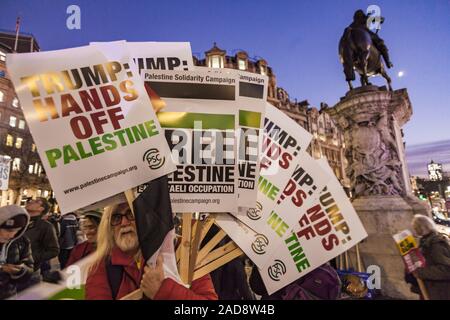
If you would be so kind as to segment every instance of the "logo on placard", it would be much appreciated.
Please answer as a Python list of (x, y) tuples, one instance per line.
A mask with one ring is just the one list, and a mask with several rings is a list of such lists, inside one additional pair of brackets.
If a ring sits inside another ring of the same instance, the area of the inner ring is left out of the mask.
[(137, 185), (136, 192), (138, 194), (140, 194), (144, 192), (148, 186), (150, 184), (145, 183), (143, 184), (142, 184), (138, 186)]
[(265, 235), (261, 234), (257, 234), (255, 237), (255, 239), (251, 247), (254, 252), (259, 255), (264, 254), (266, 253), (265, 249), (269, 243), (269, 241), (267, 237)]
[(268, 273), (270, 278), (275, 281), (280, 281), (282, 274), (283, 276), (286, 272), (286, 267), (284, 263), (280, 260), (275, 260), (275, 264), (269, 267), (268, 269)]
[(261, 206), (260, 202), (257, 202), (255, 208), (249, 208), (247, 211), (247, 215), (249, 219), (253, 220), (257, 220), (261, 218), (262, 208), (262, 204)]
[(143, 157), (143, 161), (146, 161), (148, 164), (150, 169), (155, 170), (160, 168), (164, 165), (165, 161), (165, 157), (161, 157), (161, 156), (158, 149), (154, 148), (153, 148), (146, 151)]

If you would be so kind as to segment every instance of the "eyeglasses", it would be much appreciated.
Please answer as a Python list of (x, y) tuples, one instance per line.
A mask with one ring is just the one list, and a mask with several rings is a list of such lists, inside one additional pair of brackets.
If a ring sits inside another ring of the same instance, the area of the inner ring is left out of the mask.
[(128, 210), (127, 212), (123, 214), (117, 213), (112, 214), (111, 219), (111, 226), (116, 226), (121, 224), (123, 217), (126, 217), (127, 220), (130, 221), (130, 222), (135, 220), (135, 218), (131, 210)]

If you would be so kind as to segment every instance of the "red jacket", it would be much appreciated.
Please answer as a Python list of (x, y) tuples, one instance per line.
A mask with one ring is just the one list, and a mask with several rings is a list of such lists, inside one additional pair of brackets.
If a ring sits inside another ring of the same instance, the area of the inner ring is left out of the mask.
[(71, 265), (75, 263), (85, 257), (96, 250), (93, 244), (86, 241), (84, 241), (73, 248), (71, 252), (68, 260), (66, 264), (66, 267)]
[[(217, 300), (218, 298), (209, 274), (194, 281), (189, 289), (168, 278), (164, 279), (159, 290), (155, 295), (154, 300)], [(117, 296), (118, 300), (139, 288), (144, 268), (144, 262), (142, 262), (139, 269), (133, 257), (126, 255), (119, 248), (114, 248), (111, 257), (111, 265), (122, 265), (124, 273), (120, 287)], [(85, 290), (87, 300), (112, 300), (112, 295), (108, 280), (104, 260), (97, 267), (89, 272), (86, 283)]]

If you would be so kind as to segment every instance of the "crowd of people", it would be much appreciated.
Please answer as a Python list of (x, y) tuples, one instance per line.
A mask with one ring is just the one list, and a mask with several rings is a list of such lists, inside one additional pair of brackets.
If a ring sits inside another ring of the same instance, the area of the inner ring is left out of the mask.
[[(253, 266), (251, 272), (245, 272), (249, 261), (245, 256), (237, 258), (213, 272), (193, 281), (189, 287), (165, 276), (163, 257), (159, 256), (153, 267), (146, 264), (141, 254), (134, 215), (127, 203), (107, 207), (104, 211), (90, 211), (80, 214), (70, 213), (62, 216), (54, 213), (49, 213), (50, 205), (45, 198), (29, 199), (25, 207), (11, 205), (0, 207), (0, 299), (14, 298), (17, 293), (43, 281), (57, 282), (61, 279), (59, 271), (92, 254), (96, 255), (93, 263), (89, 270), (85, 287), (85, 300), (114, 300), (122, 298), (140, 288), (144, 299), (209, 300), (225, 299), (232, 300), (279, 299), (338, 299), (341, 285), (336, 272), (330, 264), (326, 264), (272, 295), (268, 295), (257, 268)], [(417, 279), (421, 279), (425, 284), (430, 298), (450, 300), (450, 246), (448, 237), (438, 232), (433, 220), (428, 217), (416, 215), (412, 222), (413, 231), (420, 239), (420, 248), (426, 260), (426, 266), (407, 276), (406, 281), (411, 283), (413, 292), (421, 293), (417, 286)], [(211, 229), (205, 240), (212, 237), (218, 230)]]

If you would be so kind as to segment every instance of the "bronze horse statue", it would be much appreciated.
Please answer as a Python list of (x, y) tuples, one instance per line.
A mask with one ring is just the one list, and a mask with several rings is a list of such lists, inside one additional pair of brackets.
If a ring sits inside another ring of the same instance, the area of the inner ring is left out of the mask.
[(384, 77), (387, 81), (389, 88), (392, 92), (391, 79), (386, 72), (384, 64), (381, 60), (382, 55), (388, 67), (392, 67), (386, 47), (381, 39), (374, 33), (369, 30), (366, 23), (368, 18), (362, 10), (358, 10), (355, 14), (353, 23), (345, 29), (344, 33), (339, 42), (339, 52), (340, 60), (344, 67), (344, 71), (350, 90), (353, 90), (352, 82), (355, 78), (354, 69), (359, 73), (362, 86), (371, 85), (368, 78), (379, 74)]

